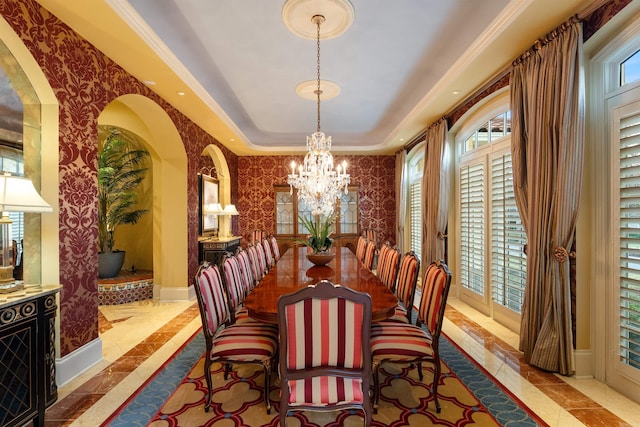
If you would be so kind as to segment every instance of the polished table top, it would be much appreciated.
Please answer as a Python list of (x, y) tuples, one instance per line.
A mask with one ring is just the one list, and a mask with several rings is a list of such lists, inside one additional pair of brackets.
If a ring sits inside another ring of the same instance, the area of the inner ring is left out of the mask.
[(275, 265), (245, 300), (245, 305), (250, 316), (255, 319), (270, 323), (277, 323), (277, 306), (279, 297), (315, 283), (323, 279), (327, 279), (333, 282), (370, 295), (372, 300), (372, 321), (379, 321), (384, 320), (392, 316), (398, 301), (395, 295), (385, 287), (378, 277), (362, 265), (347, 247), (335, 247), (336, 257), (327, 266), (319, 267), (313, 265), (306, 257), (309, 248), (303, 247), (293, 247), (286, 251)]

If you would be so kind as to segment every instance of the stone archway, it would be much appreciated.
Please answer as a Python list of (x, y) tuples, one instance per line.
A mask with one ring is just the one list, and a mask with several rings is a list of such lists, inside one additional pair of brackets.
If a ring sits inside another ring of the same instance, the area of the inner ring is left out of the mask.
[(140, 136), (145, 141), (152, 160), (152, 189), (153, 193), (152, 214), (152, 226), (154, 286), (154, 295), (162, 300), (189, 300), (187, 218), (187, 157), (182, 140), (174, 124), (164, 110), (152, 100), (141, 95), (130, 94), (119, 97), (108, 105), (99, 117), (99, 123), (112, 125), (128, 129)]

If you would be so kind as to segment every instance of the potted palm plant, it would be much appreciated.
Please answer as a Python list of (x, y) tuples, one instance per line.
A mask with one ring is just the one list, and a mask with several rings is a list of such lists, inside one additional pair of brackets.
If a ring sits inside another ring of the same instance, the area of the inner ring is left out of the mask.
[(330, 237), (331, 233), (331, 227), (335, 221), (335, 216), (331, 215), (325, 217), (318, 215), (314, 217), (316, 218), (299, 215), (300, 222), (309, 232), (309, 236), (304, 240), (298, 240), (297, 242), (310, 248), (310, 253), (307, 254), (307, 258), (316, 266), (325, 265), (333, 259), (336, 254), (330, 250), (333, 244), (333, 239)]
[(115, 249), (115, 232), (118, 226), (124, 224), (135, 224), (147, 210), (138, 208), (138, 187), (145, 177), (147, 170), (146, 161), (149, 155), (134, 135), (123, 129), (112, 127), (99, 127), (98, 168), (98, 214), (99, 278), (115, 277), (121, 269), (124, 262), (125, 252)]

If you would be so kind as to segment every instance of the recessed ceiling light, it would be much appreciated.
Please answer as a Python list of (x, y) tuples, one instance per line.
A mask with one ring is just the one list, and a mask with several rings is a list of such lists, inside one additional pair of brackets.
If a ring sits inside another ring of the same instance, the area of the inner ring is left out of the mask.
[(234, 142), (236, 140), (232, 138), (231, 137), (230, 142)]
[(461, 90), (455, 90), (451, 93), (454, 95), (457, 95), (461, 93)]
[(145, 80), (142, 82), (146, 85), (151, 86), (156, 85), (156, 82), (152, 80)]
[(178, 91), (177, 94), (181, 96), (184, 96), (185, 94), (186, 93), (182, 91)]
[(403, 142), (404, 140), (404, 138), (400, 138), (400, 141)]

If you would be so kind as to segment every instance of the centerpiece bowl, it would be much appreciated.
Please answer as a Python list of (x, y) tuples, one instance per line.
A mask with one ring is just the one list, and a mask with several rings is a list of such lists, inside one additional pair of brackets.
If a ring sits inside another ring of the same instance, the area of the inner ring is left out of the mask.
[(327, 252), (311, 252), (306, 254), (307, 259), (316, 266), (324, 266), (335, 258), (335, 252), (325, 251)]

